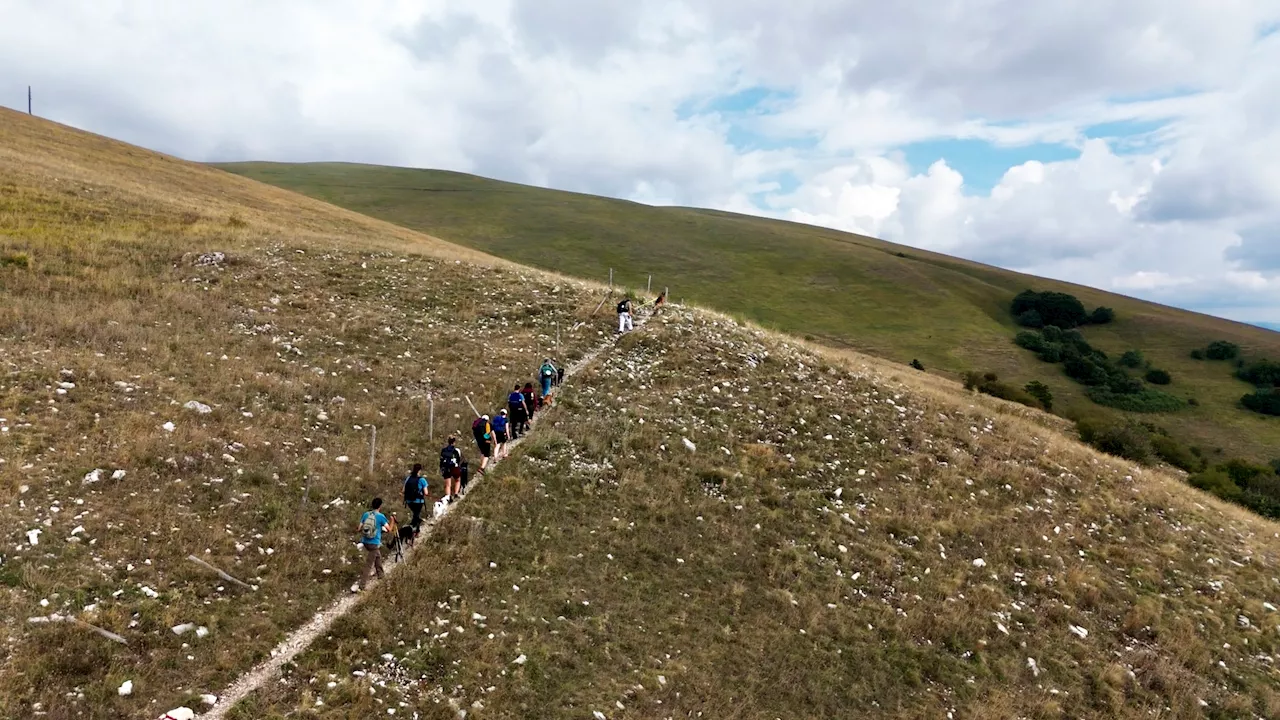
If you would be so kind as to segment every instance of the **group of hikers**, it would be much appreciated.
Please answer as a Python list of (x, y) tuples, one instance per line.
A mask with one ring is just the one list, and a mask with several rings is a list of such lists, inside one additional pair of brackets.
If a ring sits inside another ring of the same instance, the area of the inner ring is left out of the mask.
[[(506, 457), (510, 444), (529, 431), (536, 414), (550, 402), (553, 387), (560, 386), (566, 371), (547, 358), (538, 370), (538, 383), (536, 389), (533, 382), (516, 383), (507, 397), (507, 404), (492, 416), (478, 413), (471, 427), (480, 459), (478, 475), (482, 475), (491, 463)], [(359, 582), (351, 588), (354, 593), (362, 590), (376, 572), (378, 579), (384, 576), (382, 563), (383, 531), (392, 532), (392, 543), (412, 543), (420, 531), (423, 513), (429, 498), (429, 487), (420, 463), (414, 463), (403, 484), (403, 500), (412, 517), (410, 524), (403, 527), (396, 525), (394, 512), (389, 519), (382, 511), (383, 499), (375, 497), (359, 521), (360, 542), (366, 553), (366, 562)], [(469, 481), (469, 466), (457, 445), (457, 435), (450, 435), (440, 453), (439, 465), (443, 491), (437, 503), (440, 511), (464, 493)], [(633, 330), (632, 299), (628, 294), (616, 305), (619, 334)], [(666, 303), (666, 290), (654, 300), (652, 314), (658, 314)]]
[[(507, 397), (506, 407), (500, 408), (492, 417), (487, 414), (478, 415), (471, 426), (480, 459), (477, 475), (483, 475), (490, 463), (504, 458), (509, 451), (509, 444), (529, 431), (537, 413), (551, 402), (552, 389), (563, 383), (565, 370), (546, 358), (538, 371), (538, 384), (536, 388), (533, 382), (516, 383)], [(366, 553), (366, 563), (359, 582), (351, 588), (354, 593), (364, 588), (373, 574), (380, 578), (384, 575), (382, 563), (383, 531), (393, 532), (395, 536), (390, 542), (412, 542), (420, 531), (424, 511), (430, 495), (428, 482), (422, 471), (422, 463), (415, 463), (403, 483), (403, 500), (411, 515), (410, 524), (402, 528), (397, 526), (394, 512), (389, 519), (382, 511), (383, 499), (375, 497), (359, 521), (360, 541)], [(439, 467), (443, 491), (437, 503), (443, 507), (459, 498), (465, 490), (470, 478), (469, 466), (457, 444), (458, 436), (451, 434), (440, 452)]]

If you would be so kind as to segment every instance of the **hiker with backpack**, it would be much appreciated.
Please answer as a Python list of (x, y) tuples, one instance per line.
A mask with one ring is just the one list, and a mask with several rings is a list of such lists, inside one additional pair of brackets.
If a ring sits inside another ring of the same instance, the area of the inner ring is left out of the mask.
[(411, 525), (416, 535), (420, 530), (421, 518), (426, 500), (428, 488), (427, 480), (422, 474), (422, 467), (421, 463), (415, 463), (412, 467), (410, 474), (404, 480), (404, 502), (412, 514)]
[(489, 416), (484, 414), (475, 420), (472, 427), (473, 433), (481, 458), (478, 474), (482, 475), (485, 471), (489, 460), (493, 457), (493, 442), (494, 438)]
[(553, 382), (557, 375), (557, 369), (552, 363), (550, 358), (546, 358), (539, 370), (539, 375), (541, 387), (541, 393), (543, 397), (549, 396)]
[(517, 439), (523, 432), (527, 431), (529, 414), (520, 386), (517, 382), (508, 397), (509, 422), (510, 436), (512, 440)]
[(444, 485), (444, 493), (441, 500), (447, 503), (456, 496), (460, 489), (462, 460), (460, 451), (456, 446), (456, 436), (450, 435), (447, 440), (447, 444), (440, 452), (440, 470)]
[(617, 305), (617, 310), (619, 325), (618, 333), (621, 334), (633, 329), (633, 323), (631, 313), (631, 301), (629, 296), (624, 296), (622, 300)]
[(537, 396), (532, 383), (528, 381), (521, 391), (522, 396), (527, 415), (525, 426), (525, 431), (527, 432), (539, 406), (537, 402)]
[(353, 593), (362, 591), (367, 585), (371, 575), (376, 572), (377, 578), (382, 579), (384, 575), (380, 552), (381, 546), (382, 533), (389, 523), (387, 517), (381, 513), (382, 499), (375, 497), (371, 502), (368, 509), (361, 517), (358, 528), (360, 535), (360, 542), (366, 553), (366, 562), (359, 582), (352, 589)]
[(504, 457), (506, 445), (509, 441), (509, 421), (507, 409), (504, 408), (499, 410), (492, 420), (492, 426), (494, 434), (495, 446), (495, 457), (499, 459)]

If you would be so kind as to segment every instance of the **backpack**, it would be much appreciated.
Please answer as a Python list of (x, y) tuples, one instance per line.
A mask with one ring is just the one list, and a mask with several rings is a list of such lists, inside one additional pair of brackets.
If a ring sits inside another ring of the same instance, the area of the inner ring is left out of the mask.
[(544, 364), (541, 369), (541, 373), (543, 377), (549, 378), (555, 376), (555, 369), (552, 365), (548, 364)]
[(442, 470), (452, 469), (458, 465), (460, 456), (455, 446), (446, 446), (441, 452), (440, 466)]
[(377, 515), (376, 511), (370, 510), (363, 516), (360, 526), (360, 532), (362, 540), (366, 542), (373, 541), (378, 532)]
[(617, 311), (619, 314), (629, 312), (629, 301), (624, 299), (618, 303), (617, 307)]
[(407, 503), (420, 503), (426, 501), (420, 490), (419, 478), (412, 475), (406, 478), (404, 485), (404, 501)]

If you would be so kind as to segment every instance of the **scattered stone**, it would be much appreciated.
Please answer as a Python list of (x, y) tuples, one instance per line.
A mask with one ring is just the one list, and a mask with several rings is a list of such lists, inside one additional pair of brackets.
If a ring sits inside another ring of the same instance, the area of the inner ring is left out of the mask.
[(130, 696), (133, 691), (133, 680), (126, 680), (119, 686), (117, 691), (119, 696), (124, 697)]
[(184, 404), (185, 409), (197, 412), (199, 414), (208, 414), (212, 412), (212, 408), (210, 406), (195, 400), (191, 400)]

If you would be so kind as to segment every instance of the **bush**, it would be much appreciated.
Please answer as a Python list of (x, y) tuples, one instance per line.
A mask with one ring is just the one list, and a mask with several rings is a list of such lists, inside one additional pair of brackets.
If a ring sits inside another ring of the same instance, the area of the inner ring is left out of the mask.
[(1035, 397), (1022, 389), (1000, 382), (996, 373), (989, 373), (967, 372), (965, 376), (964, 386), (966, 390), (975, 390), (980, 393), (1039, 409), (1044, 408), (1041, 402)]
[(1023, 327), (1040, 328), (1044, 327), (1044, 321), (1040, 313), (1036, 310), (1032, 309), (1016, 315), (1015, 321)]
[(1184, 445), (1165, 435), (1153, 435), (1150, 440), (1154, 454), (1168, 464), (1188, 472), (1198, 472), (1204, 468), (1205, 462), (1192, 451), (1187, 449)]
[(30, 269), (32, 265), (31, 257), (28, 253), (22, 252), (7, 252), (0, 255), (0, 268), (7, 267), (12, 267), (24, 269)]
[(1100, 405), (1126, 411), (1138, 413), (1152, 413), (1173, 412), (1183, 409), (1186, 405), (1185, 401), (1172, 395), (1148, 387), (1137, 393), (1116, 393), (1105, 387), (1092, 387), (1086, 391), (1086, 395), (1094, 402)]
[(1205, 360), (1205, 354), (1203, 350), (1199, 349), (1195, 349), (1191, 351), (1190, 356), (1192, 359), (1199, 360)]
[(1071, 378), (1084, 385), (1094, 386), (1106, 384), (1110, 376), (1106, 368), (1100, 365), (1090, 358), (1079, 356), (1066, 358), (1064, 365), (1064, 372)]
[(1105, 307), (1098, 307), (1090, 314), (1089, 321), (1093, 324), (1099, 325), (1111, 323), (1115, 318), (1115, 313), (1113, 309)]
[(917, 359), (913, 359), (910, 363), (910, 366), (915, 369), (920, 371), (924, 371), (925, 369), (924, 365)]
[(1024, 386), (1024, 390), (1031, 396), (1035, 398), (1046, 411), (1052, 411), (1053, 396), (1047, 385), (1039, 381), (1031, 381)]
[(1055, 364), (1063, 361), (1064, 355), (1061, 346), (1057, 345), (1046, 345), (1045, 348), (1038, 353), (1038, 358), (1044, 362)]
[(1209, 360), (1228, 360), (1238, 358), (1240, 351), (1239, 346), (1227, 341), (1216, 341), (1209, 344), (1204, 353)]
[(1133, 424), (1119, 424), (1098, 427), (1081, 421), (1076, 425), (1082, 440), (1103, 452), (1137, 462), (1149, 462), (1153, 452), (1148, 431), (1141, 426)]
[(1064, 331), (1059, 327), (1052, 325), (1047, 325), (1042, 329), (1041, 334), (1045, 340), (1050, 343), (1058, 343), (1063, 341), (1064, 337)]
[(1262, 414), (1274, 416), (1280, 416), (1280, 392), (1274, 391), (1249, 393), (1241, 398), (1241, 404), (1247, 409)]
[(1147, 382), (1157, 385), (1169, 385), (1171, 382), (1171, 375), (1165, 370), (1153, 368), (1146, 373), (1145, 378)]
[(1215, 495), (1220, 498), (1234, 502), (1239, 500), (1243, 494), (1242, 490), (1232, 480), (1225, 472), (1216, 468), (1189, 476), (1188, 481), (1192, 486)]
[[(1076, 298), (1068, 294), (1055, 292), (1038, 292), (1027, 290), (1016, 296), (1011, 305), (1011, 312), (1021, 325), (1032, 327), (1041, 327), (1045, 325), (1052, 325), (1062, 328), (1073, 328), (1085, 323), (1088, 316), (1082, 303)], [(1025, 316), (1028, 320), (1038, 317), (1040, 324), (1032, 325), (1022, 321)], [(1034, 311), (1036, 316), (1029, 315)]]
[(1042, 352), (1048, 346), (1041, 334), (1028, 331), (1021, 331), (1015, 336), (1014, 343), (1025, 349), (1038, 353)]
[(1271, 387), (1280, 386), (1280, 363), (1264, 359), (1250, 364), (1236, 372), (1238, 378), (1259, 387)]
[(1123, 353), (1118, 362), (1123, 366), (1135, 369), (1145, 366), (1145, 359), (1141, 351), (1135, 350), (1131, 350)]
[(1122, 395), (1139, 393), (1143, 391), (1144, 387), (1141, 381), (1131, 376), (1126, 372), (1119, 368), (1108, 368), (1107, 388), (1113, 393)]

